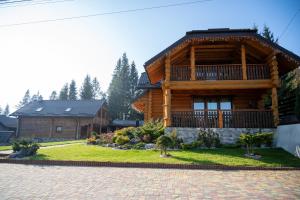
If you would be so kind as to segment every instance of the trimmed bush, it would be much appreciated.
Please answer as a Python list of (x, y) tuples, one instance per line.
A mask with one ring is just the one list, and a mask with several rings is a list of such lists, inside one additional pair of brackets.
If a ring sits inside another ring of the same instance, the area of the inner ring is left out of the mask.
[(106, 133), (104, 134), (100, 134), (99, 137), (99, 143), (102, 144), (108, 144), (113, 143), (113, 141), (114, 133)]
[(161, 135), (161, 136), (157, 138), (156, 146), (159, 148), (160, 148), (161, 152), (161, 155), (167, 156), (167, 148), (169, 148), (173, 146), (173, 142), (172, 138), (166, 135)]
[(205, 146), (205, 147), (209, 148), (216, 147), (220, 147), (221, 145), (219, 137), (219, 135), (211, 129), (203, 129), (199, 131), (198, 141), (201, 141)]
[(21, 140), (17, 140), (13, 141), (12, 146), (13, 152), (23, 152), (24, 156), (30, 156), (35, 155), (37, 151), (40, 147), (39, 144), (36, 143), (30, 140), (22, 139)]
[(115, 142), (119, 145), (123, 145), (129, 142), (130, 140), (128, 136), (119, 135), (121, 136), (117, 136)]

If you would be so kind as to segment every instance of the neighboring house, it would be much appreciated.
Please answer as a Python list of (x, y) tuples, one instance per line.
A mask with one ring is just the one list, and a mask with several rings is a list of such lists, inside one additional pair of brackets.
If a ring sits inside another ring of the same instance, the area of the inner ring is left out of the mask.
[(15, 118), (9, 117), (5, 115), (0, 115), (0, 143), (6, 143), (10, 140), (9, 139), (15, 136), (15, 134), (17, 126), (17, 119)]
[(135, 127), (142, 126), (144, 123), (144, 121), (128, 120), (123, 120), (115, 119), (115, 121), (114, 119), (110, 125), (109, 125), (112, 130), (112, 131), (123, 128), (130, 127)]
[[(300, 57), (278, 45), (260, 36), (256, 30), (246, 29), (207, 29), (209, 30), (189, 31), (186, 35), (146, 62), (144, 66), (146, 72), (141, 75), (137, 89), (143, 89), (144, 93), (133, 102), (132, 106), (137, 110), (144, 113), (145, 121), (158, 118), (163, 119), (165, 127), (193, 127), (216, 128), (272, 128), (277, 126), (279, 122), (277, 90), (280, 86), (279, 77), (296, 68), (300, 65)], [(265, 109), (264, 98), (270, 91), (272, 102), (272, 109)]]
[(16, 131), (17, 123), (17, 119), (12, 117), (9, 117), (5, 115), (0, 115), (0, 131)]
[(108, 118), (108, 113), (107, 106), (104, 100), (74, 100), (76, 101), (68, 100), (44, 100), (32, 102), (13, 113), (10, 115), (18, 117), (18, 125), (17, 136), (20, 137), (45, 138), (52, 138), (75, 139), (84, 138), (88, 137), (91, 131), (95, 131), (99, 133), (107, 127), (109, 121)]

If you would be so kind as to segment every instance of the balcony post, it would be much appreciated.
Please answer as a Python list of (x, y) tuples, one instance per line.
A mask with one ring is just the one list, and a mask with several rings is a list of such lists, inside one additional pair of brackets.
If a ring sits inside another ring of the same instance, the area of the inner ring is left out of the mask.
[(164, 126), (167, 127), (171, 126), (171, 90), (169, 88), (165, 88), (163, 91), (164, 101)]
[(278, 88), (274, 87), (272, 89), (272, 108), (274, 120), (274, 122), (275, 128), (279, 123), (279, 117), (278, 104), (278, 100), (277, 89)]
[(223, 128), (223, 115), (221, 110), (219, 108), (218, 110), (218, 128)]
[(191, 73), (191, 80), (196, 80), (196, 76), (195, 61), (195, 49), (192, 45), (190, 52), (190, 57)]
[(247, 73), (246, 58), (246, 52), (245, 45), (242, 45), (241, 48), (241, 54), (242, 70), (242, 74), (243, 80), (247, 80)]

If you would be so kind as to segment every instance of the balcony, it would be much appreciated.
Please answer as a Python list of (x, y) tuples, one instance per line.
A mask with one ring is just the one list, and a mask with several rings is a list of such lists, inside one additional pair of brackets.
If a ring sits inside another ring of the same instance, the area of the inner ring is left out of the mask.
[(171, 126), (174, 127), (211, 128), (272, 128), (274, 127), (272, 111), (270, 110), (252, 110), (248, 109), (246, 110), (205, 110), (183, 111), (175, 111), (171, 113)]
[[(198, 80), (243, 80), (242, 64), (224, 64), (220, 65), (195, 65), (195, 79)], [(248, 80), (257, 80), (270, 79), (270, 70), (268, 66), (264, 64), (247, 64), (246, 71)], [(191, 80), (191, 66), (171, 66), (171, 75), (170, 77), (171, 81), (186, 81)]]

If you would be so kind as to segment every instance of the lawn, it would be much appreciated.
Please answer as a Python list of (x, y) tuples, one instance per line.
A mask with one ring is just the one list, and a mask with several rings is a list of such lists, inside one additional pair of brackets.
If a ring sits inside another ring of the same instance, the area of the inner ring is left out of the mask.
[[(82, 143), (86, 141), (87, 140), (68, 140), (70, 141), (65, 141), (53, 142), (49, 142), (39, 143), (41, 147), (53, 146), (58, 145), (71, 144)], [(11, 146), (0, 146), (0, 151), (9, 150), (13, 149), (12, 148)]]
[(267, 166), (272, 167), (279, 166), (300, 167), (300, 159), (295, 157), (281, 149), (259, 149), (255, 151), (263, 157), (259, 160), (255, 160), (243, 157), (245, 150), (241, 149), (224, 149), (226, 148), (216, 149), (190, 150), (180, 151), (170, 151), (172, 158), (160, 158), (160, 152), (155, 150), (114, 150), (110, 148), (81, 144), (75, 144), (76, 145), (45, 149), (40, 149), (37, 155), (29, 158), (35, 160), (65, 160), (88, 161), (98, 161), (121, 162), (136, 162), (143, 163), (141, 162), (165, 163), (198, 164), (217, 164), (231, 166)]

